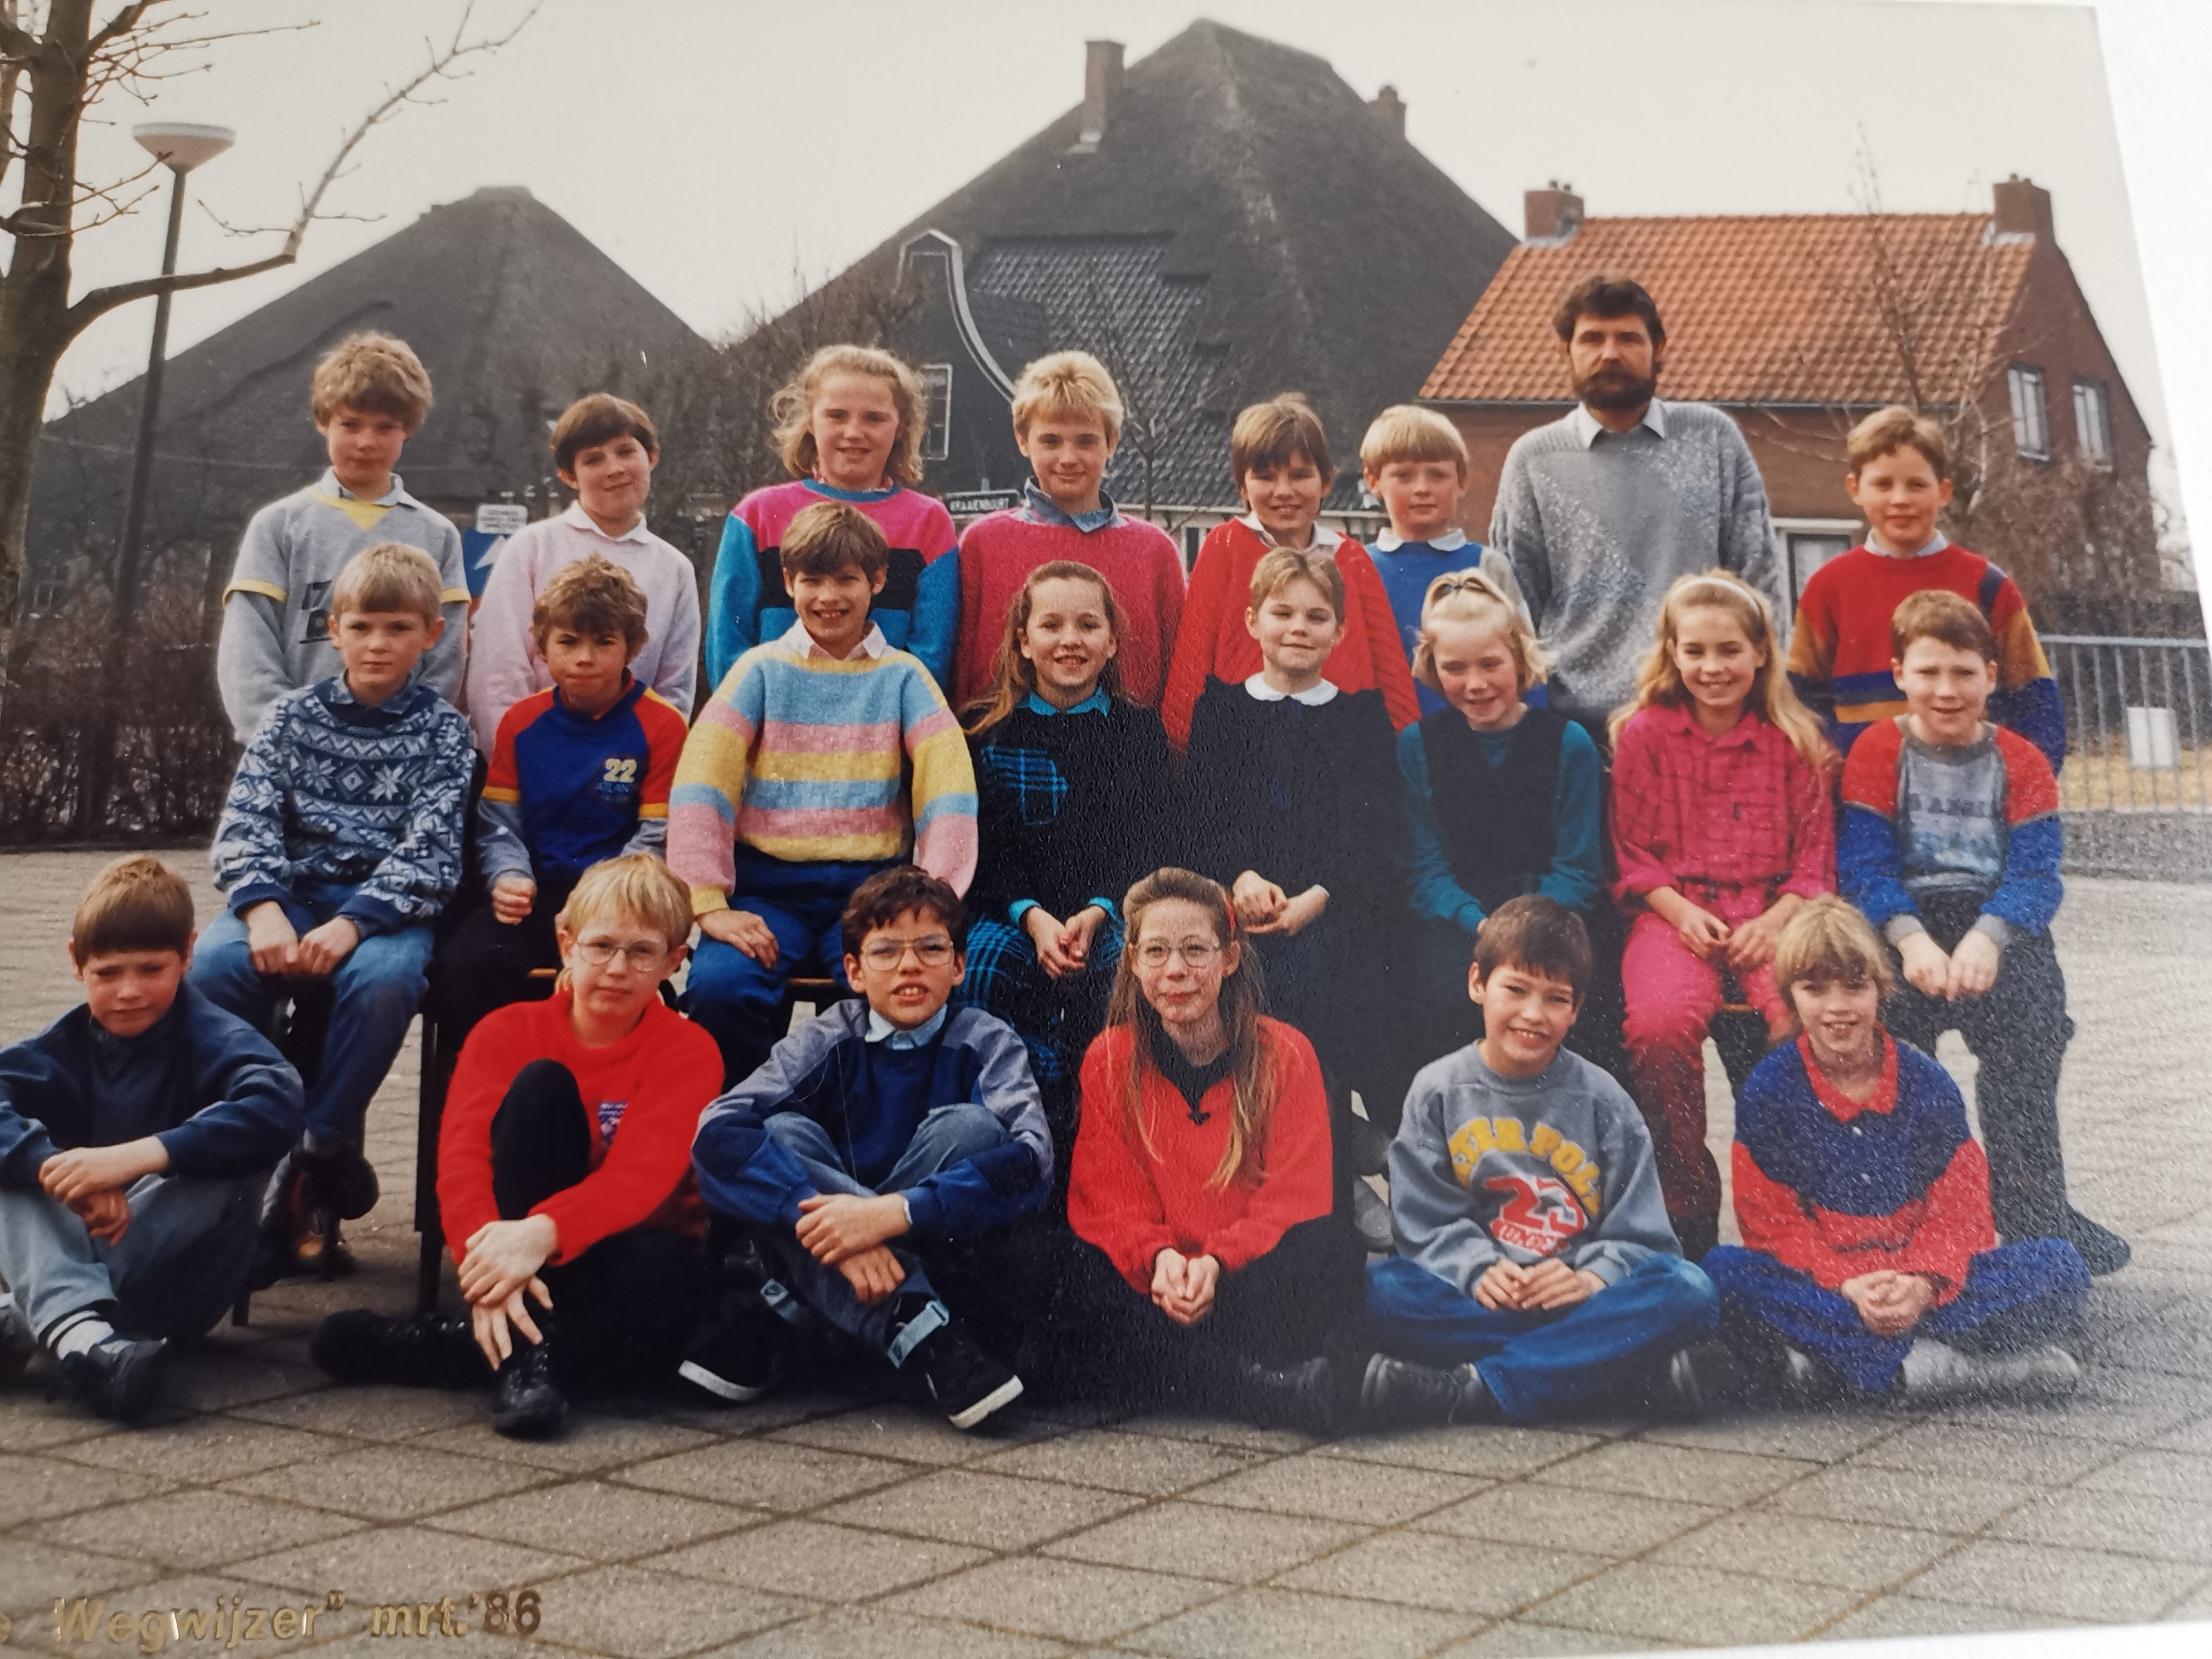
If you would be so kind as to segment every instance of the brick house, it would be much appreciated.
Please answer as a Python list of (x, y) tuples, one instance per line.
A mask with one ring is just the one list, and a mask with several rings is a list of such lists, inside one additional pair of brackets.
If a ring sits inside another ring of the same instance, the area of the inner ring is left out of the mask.
[(1550, 320), (1559, 295), (1575, 283), (1600, 270), (1634, 277), (1654, 295), (1668, 331), (1661, 396), (1719, 404), (1739, 422), (1759, 464), (1794, 584), (1863, 534), (1844, 487), (1843, 435), (1859, 416), (1889, 402), (1919, 403), (1951, 428), (1961, 479), (1953, 532), (2014, 570), (2041, 613), (2081, 616), (2080, 596), (2159, 586), (2146, 472), (2152, 440), (2053, 234), (2050, 193), (2017, 177), (1996, 185), (1992, 213), (1584, 217), (1581, 198), (1558, 185), (1525, 195), (1526, 240), (1507, 258), (1425, 382), (1420, 396), (1458, 423), (1474, 459), (1460, 520), (1472, 536), (1486, 533), (1504, 455), (1516, 437), (1571, 408), (1565, 364)]

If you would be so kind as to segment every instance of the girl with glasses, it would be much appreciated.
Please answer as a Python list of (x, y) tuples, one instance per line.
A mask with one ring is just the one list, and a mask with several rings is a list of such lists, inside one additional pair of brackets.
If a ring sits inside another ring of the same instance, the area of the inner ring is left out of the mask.
[(689, 892), (657, 857), (638, 853), (596, 864), (579, 878), (555, 925), (563, 966), (549, 1000), (512, 1003), (481, 1020), (459, 1054), (441, 1127), (438, 1188), (441, 1217), (468, 1312), (391, 1318), (358, 1309), (330, 1316), (317, 1329), (309, 1352), (338, 1381), (453, 1387), (493, 1380), (492, 1426), (510, 1437), (540, 1438), (560, 1432), (574, 1386), (647, 1382), (672, 1373), (696, 1324), (704, 1291), (700, 1245), (705, 1219), (690, 1170), (690, 1141), (701, 1112), (720, 1088), (721, 1060), (714, 1040), (663, 1002), (659, 987), (682, 963), (693, 922)]

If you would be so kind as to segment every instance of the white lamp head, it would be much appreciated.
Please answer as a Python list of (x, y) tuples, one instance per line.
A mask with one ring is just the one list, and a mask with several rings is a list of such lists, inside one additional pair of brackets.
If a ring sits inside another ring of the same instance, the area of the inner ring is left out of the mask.
[(217, 125), (173, 122), (155, 122), (138, 125), (132, 129), (133, 138), (161, 163), (180, 173), (189, 171), (220, 155), (234, 143), (234, 131)]

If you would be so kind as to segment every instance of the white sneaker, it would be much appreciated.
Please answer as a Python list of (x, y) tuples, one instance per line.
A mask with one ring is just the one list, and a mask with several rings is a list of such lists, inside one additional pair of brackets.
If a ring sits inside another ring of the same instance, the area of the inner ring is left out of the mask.
[(1924, 1338), (1913, 1340), (1899, 1372), (1901, 1392), (1908, 1403), (1926, 1404), (1975, 1395), (2000, 1394), (2051, 1398), (2072, 1393), (2083, 1375), (2078, 1361), (2063, 1349), (2052, 1346), (2007, 1355), (1977, 1356), (1965, 1353), (1936, 1340)]

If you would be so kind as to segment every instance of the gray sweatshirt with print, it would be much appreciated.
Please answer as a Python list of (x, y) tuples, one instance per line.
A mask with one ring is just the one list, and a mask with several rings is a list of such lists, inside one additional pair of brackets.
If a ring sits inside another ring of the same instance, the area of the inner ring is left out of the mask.
[(1551, 1255), (1613, 1284), (1652, 1255), (1680, 1253), (1668, 1218), (1648, 1130), (1631, 1098), (1601, 1069), (1565, 1050), (1537, 1078), (1513, 1079), (1498, 1074), (1471, 1044), (1430, 1064), (1415, 1077), (1389, 1157), (1391, 1203), (1398, 1252), (1469, 1294), (1480, 1275), (1501, 1258), (1526, 1267)]

